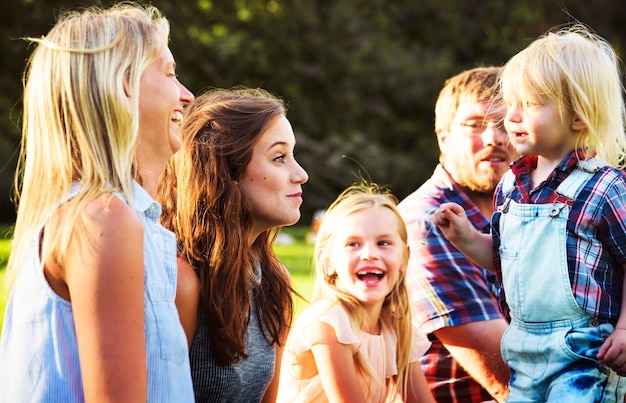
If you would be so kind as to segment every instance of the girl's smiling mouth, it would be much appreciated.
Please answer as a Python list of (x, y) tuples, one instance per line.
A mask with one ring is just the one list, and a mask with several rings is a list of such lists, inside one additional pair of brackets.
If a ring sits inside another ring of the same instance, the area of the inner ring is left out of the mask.
[(356, 274), (359, 280), (364, 281), (368, 285), (374, 285), (381, 281), (384, 276), (385, 276), (385, 272), (379, 269), (364, 269), (357, 272)]

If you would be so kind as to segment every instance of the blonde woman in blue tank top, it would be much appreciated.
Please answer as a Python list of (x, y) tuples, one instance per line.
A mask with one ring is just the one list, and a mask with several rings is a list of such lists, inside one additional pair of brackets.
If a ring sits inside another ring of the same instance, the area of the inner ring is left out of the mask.
[(105, 9), (93, 9), (66, 13), (45, 37), (30, 40), (36, 44), (25, 75), (23, 145), (18, 173), (20, 196), (13, 245), (8, 268), (12, 286), (0, 342), (0, 400), (4, 402), (123, 402), (168, 401), (193, 402), (193, 396), (186, 342), (174, 303), (176, 279), (175, 237), (158, 223), (160, 207), (154, 200), (159, 173), (180, 145), (178, 134), (184, 108), (194, 97), (176, 78), (174, 59), (168, 47), (169, 24), (156, 8), (124, 4)]

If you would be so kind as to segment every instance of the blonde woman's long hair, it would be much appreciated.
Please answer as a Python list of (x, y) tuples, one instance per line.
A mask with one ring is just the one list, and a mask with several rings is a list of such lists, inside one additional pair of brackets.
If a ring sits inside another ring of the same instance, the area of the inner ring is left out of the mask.
[(567, 28), (562, 28), (548, 33), (536, 40), (529, 46), (510, 59), (503, 68), (500, 79), (502, 97), (506, 104), (525, 105), (529, 104), (531, 97), (541, 96), (552, 100), (557, 103), (561, 119), (565, 117), (567, 112), (571, 112), (584, 123), (584, 128), (576, 135), (577, 148), (583, 147), (587, 149), (587, 159), (595, 155), (616, 168), (624, 168), (626, 161), (625, 111), (621, 75), (621, 64), (614, 50), (608, 42), (580, 23)]
[(55, 260), (62, 264), (62, 254), (69, 242), (77, 216), (86, 204), (105, 192), (120, 192), (131, 203), (133, 180), (137, 173), (135, 154), (138, 138), (138, 98), (141, 75), (149, 64), (156, 60), (169, 41), (169, 24), (157, 8), (124, 3), (105, 9), (93, 7), (79, 11), (67, 11), (44, 38), (26, 38), (37, 46), (28, 61), (24, 76), (24, 109), (21, 150), (15, 180), (15, 200), (18, 206), (12, 253), (8, 263), (9, 285), (13, 280), (23, 263), (28, 248), (54, 213), (66, 200), (74, 183), (78, 184), (74, 197), (67, 201), (68, 207), (57, 233), (45, 243), (42, 257), (49, 250), (60, 251)]
[[(397, 209), (397, 199), (387, 188), (362, 180), (344, 190), (330, 206), (325, 213), (318, 231), (315, 245), (314, 260), (316, 271), (316, 279), (312, 298), (312, 302), (320, 300), (333, 300), (340, 304), (348, 314), (352, 328), (358, 335), (367, 320), (365, 310), (357, 299), (336, 286), (336, 274), (330, 274), (332, 245), (336, 231), (346, 217), (356, 212), (375, 207), (384, 207), (392, 211), (396, 217), (396, 225), (402, 242), (407, 246), (407, 232), (405, 224)], [(395, 331), (397, 338), (396, 358), (398, 373), (392, 394), (397, 390), (406, 397), (406, 387), (408, 379), (412, 325), (408, 293), (405, 282), (407, 270), (402, 270), (393, 289), (385, 298), (380, 318)], [(359, 350), (354, 356), (356, 368), (359, 372), (373, 381), (378, 382), (371, 368)], [(406, 252), (402, 263), (405, 269), (408, 263), (408, 252)]]

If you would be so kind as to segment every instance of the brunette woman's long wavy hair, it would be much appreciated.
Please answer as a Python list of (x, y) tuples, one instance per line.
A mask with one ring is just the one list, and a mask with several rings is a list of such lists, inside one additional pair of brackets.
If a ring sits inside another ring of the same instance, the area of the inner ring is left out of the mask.
[[(288, 273), (273, 252), (273, 243), (277, 234), (277, 229), (267, 230), (259, 235), (251, 247), (249, 241), (253, 226), (252, 212), (243, 188), (239, 184), (251, 159), (254, 145), (269, 124), (276, 118), (286, 114), (283, 101), (260, 89), (235, 88), (231, 90), (213, 89), (197, 97), (186, 111), (185, 122), (181, 130), (182, 147), (170, 161), (160, 181), (159, 198), (163, 208), (162, 223), (177, 235), (179, 255), (193, 266), (200, 279), (201, 289), (199, 314), (207, 320), (212, 351), (217, 363), (223, 365), (246, 360), (246, 337), (252, 298), (266, 341), (278, 344), (288, 329), (292, 319), (292, 289)], [(251, 275), (259, 263), (262, 271), (262, 284), (251, 290)]]

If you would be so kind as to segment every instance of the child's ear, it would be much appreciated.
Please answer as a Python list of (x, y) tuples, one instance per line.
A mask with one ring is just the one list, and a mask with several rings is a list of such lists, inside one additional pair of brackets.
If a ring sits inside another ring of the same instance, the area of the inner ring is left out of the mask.
[(405, 272), (408, 266), (410, 255), (410, 248), (408, 244), (407, 243), (405, 252), (403, 255), (403, 261), (402, 265), (400, 269), (401, 272)]
[(576, 132), (579, 132), (586, 128), (586, 126), (584, 122), (577, 116), (575, 116), (572, 121), (571, 125), (571, 129)]
[[(324, 262), (327, 266), (327, 275), (330, 276), (336, 273), (336, 271), (330, 261), (326, 262)], [(322, 256), (324, 249), (325, 248), (320, 248), (317, 252), (315, 261), (321, 261), (323, 256)]]

